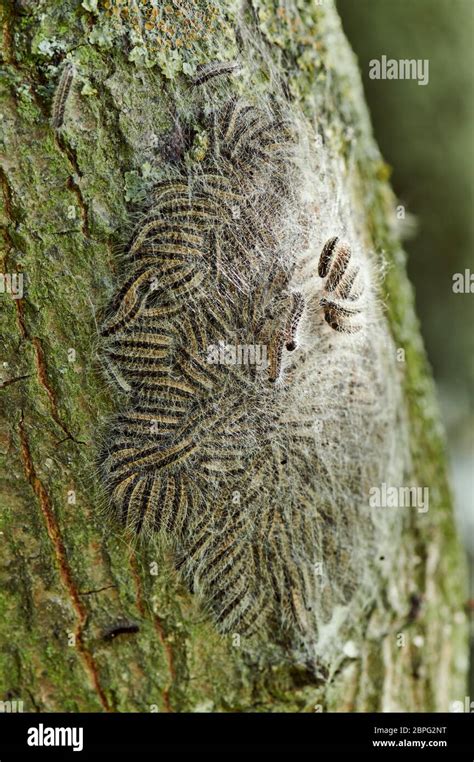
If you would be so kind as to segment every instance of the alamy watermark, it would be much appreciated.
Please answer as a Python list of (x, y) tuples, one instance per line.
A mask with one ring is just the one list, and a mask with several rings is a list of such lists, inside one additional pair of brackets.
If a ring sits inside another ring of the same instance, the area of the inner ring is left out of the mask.
[(72, 747), (72, 752), (82, 751), (84, 746), (83, 735), (83, 727), (50, 727), (40, 723), (39, 725), (28, 728), (27, 742), (28, 746), (35, 747)]
[(398, 487), (390, 486), (383, 482), (379, 487), (374, 487), (369, 490), (369, 503), (370, 507), (379, 508), (402, 508), (409, 507), (416, 508), (419, 513), (426, 513), (429, 509), (429, 487), (403, 486)]
[(8, 700), (0, 701), (0, 713), (23, 713), (24, 709), (24, 704), (23, 700), (12, 699)]
[(465, 696), (464, 701), (458, 700), (452, 701), (450, 704), (449, 711), (452, 713), (474, 713), (474, 700), (471, 700), (470, 696)]
[(382, 55), (381, 59), (371, 59), (369, 63), (369, 75), (370, 79), (407, 80), (414, 80), (418, 82), (418, 85), (424, 86), (429, 83), (429, 59), (387, 59), (387, 55)]
[(23, 273), (0, 273), (0, 294), (8, 293), (15, 299), (23, 299), (23, 288), (24, 282), (23, 277)]
[(209, 345), (207, 349), (207, 362), (210, 364), (233, 365), (254, 365), (260, 369), (268, 367), (267, 353), (267, 349), (266, 345), (260, 344), (227, 344), (221, 341), (217, 344)]
[(454, 273), (452, 277), (453, 284), (452, 287), (453, 293), (474, 293), (474, 273), (471, 273), (471, 269), (465, 269), (463, 273)]

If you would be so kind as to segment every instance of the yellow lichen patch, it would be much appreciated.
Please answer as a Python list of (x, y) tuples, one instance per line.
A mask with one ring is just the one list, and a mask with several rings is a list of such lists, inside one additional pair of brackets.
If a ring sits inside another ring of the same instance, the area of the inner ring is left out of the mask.
[[(219, 58), (223, 30), (227, 43), (233, 46), (235, 42), (234, 28), (228, 22), (225, 8), (210, 4), (204, 0), (174, 0), (164, 5), (157, 0), (142, 0), (138, 2), (131, 0), (104, 0), (102, 7), (102, 18), (97, 22), (114, 28), (117, 34), (129, 37), (135, 49), (143, 50), (142, 55), (131, 58), (140, 65), (152, 66), (157, 64), (168, 78), (178, 71), (190, 69), (196, 64), (194, 57), (196, 53), (201, 58)], [(170, 53), (175, 55), (171, 58), (166, 58)]]

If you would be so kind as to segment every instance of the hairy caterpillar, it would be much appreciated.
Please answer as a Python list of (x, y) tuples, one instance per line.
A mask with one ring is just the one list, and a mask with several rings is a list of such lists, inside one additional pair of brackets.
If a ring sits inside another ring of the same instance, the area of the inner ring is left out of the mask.
[[(125, 407), (110, 423), (100, 466), (113, 513), (132, 535), (147, 537), (160, 532), (173, 538), (176, 565), (222, 631), (244, 634), (285, 633), (314, 660), (324, 633), (336, 612), (350, 608), (362, 557), (353, 551), (360, 540), (353, 528), (370, 486), (387, 465), (374, 457), (374, 447), (384, 448), (393, 413), (384, 388), (377, 331), (370, 337), (362, 329), (370, 315), (370, 295), (348, 247), (331, 238), (319, 253), (316, 240), (317, 222), (304, 198), (309, 186), (297, 126), (285, 109), (269, 103), (258, 106), (234, 97), (212, 112), (208, 125), (210, 149), (196, 172), (183, 167), (180, 177), (160, 183), (154, 190), (149, 207), (126, 252), (124, 278), (107, 309), (101, 330), (104, 364), (126, 395)], [(221, 344), (261, 345), (268, 349), (268, 367), (208, 363), (208, 347)], [(360, 430), (370, 430), (370, 438), (361, 439)]]
[(285, 343), (287, 351), (294, 351), (296, 348), (296, 334), (298, 326), (304, 311), (305, 303), (303, 295), (299, 292), (292, 293), (292, 303), (290, 315), (287, 324), (285, 332)]
[(213, 78), (227, 74), (232, 74), (238, 72), (240, 68), (240, 64), (235, 61), (228, 61), (226, 62), (211, 62), (207, 64), (202, 64), (197, 67), (197, 72), (192, 81), (193, 86), (198, 86), (204, 84)]
[(355, 324), (351, 319), (362, 312), (361, 299), (363, 295), (363, 286), (357, 286), (359, 267), (350, 266), (351, 254), (350, 248), (347, 244), (340, 242), (338, 237), (333, 237), (326, 242), (321, 253), (318, 270), (319, 276), (326, 279), (325, 288), (325, 294), (320, 303), (324, 310), (326, 320), (333, 329), (343, 332), (356, 332), (360, 330), (360, 324)]
[(66, 105), (74, 79), (74, 68), (71, 62), (66, 62), (62, 69), (56, 88), (53, 99), (51, 114), (51, 125), (55, 130), (59, 130), (63, 124)]

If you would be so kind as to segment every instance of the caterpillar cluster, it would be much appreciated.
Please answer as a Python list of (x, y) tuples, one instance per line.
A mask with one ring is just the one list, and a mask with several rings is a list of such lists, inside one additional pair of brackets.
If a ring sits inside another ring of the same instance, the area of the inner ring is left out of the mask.
[[(334, 236), (324, 246), (318, 260), (310, 257), (311, 273), (302, 264), (308, 245), (308, 227), (315, 226), (302, 202), (303, 173), (298, 157), (298, 136), (294, 123), (274, 106), (257, 106), (233, 97), (213, 112), (207, 124), (211, 146), (198, 171), (183, 168), (179, 177), (159, 184), (126, 252), (123, 281), (108, 306), (101, 330), (103, 366), (125, 394), (125, 406), (110, 423), (101, 455), (101, 471), (113, 514), (133, 536), (147, 537), (162, 532), (173, 540), (175, 561), (192, 591), (198, 594), (220, 631), (249, 635), (275, 629), (296, 632), (303, 642), (316, 642), (319, 624), (331, 618), (334, 607), (351, 601), (357, 572), (351, 558), (351, 519), (364, 487), (365, 449), (351, 441), (353, 429), (379, 394), (370, 348), (363, 366), (351, 344), (329, 375), (333, 340), (361, 332), (364, 321), (364, 285), (348, 246)], [(264, 346), (268, 360), (264, 365), (208, 363), (210, 345)], [(344, 445), (353, 449), (355, 463), (339, 463)], [(199, 85), (218, 73), (214, 70), (198, 73)], [(349, 491), (350, 502), (336, 511)], [(318, 567), (326, 565), (324, 581)], [(346, 421), (351, 408), (355, 419)]]
[(320, 257), (318, 271), (320, 277), (325, 279), (325, 293), (320, 302), (324, 309), (325, 319), (333, 329), (342, 332), (357, 333), (362, 326), (353, 320), (364, 310), (361, 302), (364, 292), (363, 285), (359, 283), (358, 278), (360, 267), (351, 265), (351, 249), (336, 236), (329, 239), (324, 246)]

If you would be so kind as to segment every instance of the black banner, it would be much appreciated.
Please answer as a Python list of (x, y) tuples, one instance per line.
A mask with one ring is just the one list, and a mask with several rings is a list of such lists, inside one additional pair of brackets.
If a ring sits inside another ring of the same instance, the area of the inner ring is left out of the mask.
[(459, 762), (474, 760), (473, 718), (470, 714), (246, 714), (42, 714), (2, 713), (0, 717), (0, 761), (7, 762), (24, 757), (34, 759), (103, 759), (107, 753), (125, 755), (138, 751), (146, 753), (193, 747), (207, 747), (225, 751), (237, 746), (274, 748), (304, 746), (315, 751), (357, 753), (376, 758), (411, 756), (427, 760), (449, 756)]

